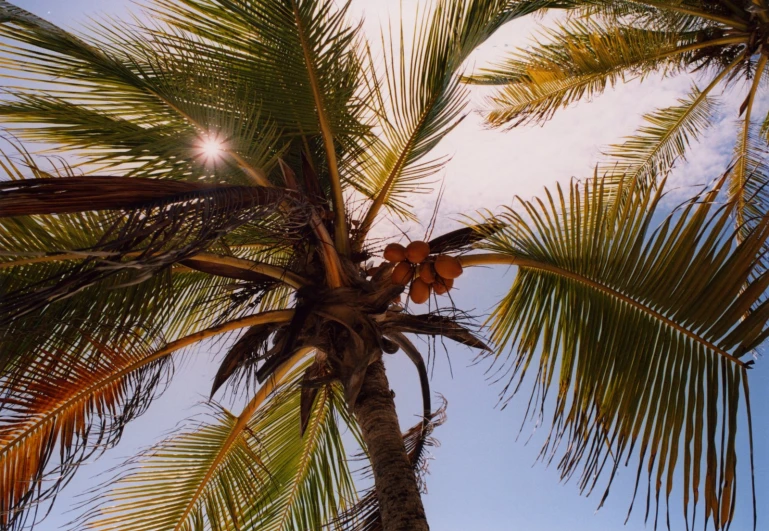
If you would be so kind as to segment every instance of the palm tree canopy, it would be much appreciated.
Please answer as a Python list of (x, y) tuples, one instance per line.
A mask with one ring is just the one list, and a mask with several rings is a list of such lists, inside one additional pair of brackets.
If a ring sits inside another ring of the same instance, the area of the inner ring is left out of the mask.
[[(372, 269), (367, 264), (384, 246), (370, 234), (378, 218), (414, 216), (408, 198), (425, 187), (444, 163), (430, 152), (461, 120), (469, 102), (463, 67), (470, 53), (507, 22), (543, 8), (575, 6), (574, 2), (490, 0), (437, 0), (419, 19), (411, 45), (395, 32), (380, 63), (344, 6), (330, 0), (153, 0), (153, 24), (114, 22), (77, 37), (7, 2), (0, 1), (2, 63), (22, 82), (0, 102), (0, 114), (22, 142), (46, 142), (78, 154), (79, 167), (56, 161), (46, 169), (15, 140), (16, 154), (0, 161), (0, 403), (0, 527), (17, 530), (35, 522), (83, 461), (116, 444), (130, 421), (143, 413), (169, 380), (181, 351), (211, 337), (232, 339), (211, 387), (211, 397), (226, 387), (245, 393), (246, 404), (238, 415), (212, 400), (206, 417), (193, 420), (129, 463), (84, 512), (81, 522), (97, 529), (317, 529), (331, 523), (350, 529), (375, 529), (382, 519), (376, 489), (358, 497), (342, 431), (366, 449), (366, 430), (355, 414), (368, 369), (384, 355), (404, 351), (420, 375), (423, 420), (403, 436), (411, 470), (421, 469), (426, 438), (443, 416), (433, 411), (425, 360), (406, 334), (440, 336), (475, 349), (511, 378), (504, 397), (536, 366), (531, 405), (544, 415), (548, 390), (558, 393), (543, 458), (558, 460), (565, 479), (581, 469), (580, 488), (588, 492), (603, 478), (609, 486), (623, 459), (635, 458), (657, 487), (648, 496), (670, 498), (676, 471), (682, 471), (684, 512), (724, 530), (735, 516), (738, 416), (750, 413), (747, 374), (751, 355), (767, 336), (769, 274), (761, 261), (769, 231), (769, 215), (757, 205), (735, 239), (730, 219), (746, 212), (743, 187), (719, 203), (729, 175), (665, 217), (660, 208), (665, 182), (646, 187), (706, 124), (715, 106), (706, 88), (657, 115), (643, 134), (660, 140), (654, 149), (638, 144), (626, 162), (637, 176), (595, 178), (510, 207), (427, 243), (419, 273), (406, 260)], [(599, 73), (564, 98), (595, 91), (632, 69), (710, 67), (726, 80), (754, 52), (739, 41), (724, 43), (726, 58), (679, 50), (706, 29), (726, 24), (722, 12), (666, 14), (662, 8), (592, 2), (589, 8), (605, 22), (562, 27), (570, 38), (520, 62), (558, 64), (571, 41), (589, 41), (583, 52), (602, 56), (599, 62), (568, 60), (583, 73), (551, 71), (554, 84)], [(455, 281), (437, 265), (442, 260), (457, 268), (496, 264), (519, 268), (511, 289), (493, 312), (488, 343), (462, 312), (437, 297)], [(395, 302), (409, 283), (412, 302), (426, 269), (436, 309), (423, 313)], [(494, 73), (494, 80), (535, 89), (533, 69)], [(564, 99), (525, 108), (526, 118), (545, 119)], [(652, 31), (619, 28), (619, 20), (645, 18), (661, 26)], [(612, 65), (608, 47), (628, 45), (622, 64)], [(750, 25), (734, 22), (740, 38)], [(405, 282), (393, 278), (406, 265)]]

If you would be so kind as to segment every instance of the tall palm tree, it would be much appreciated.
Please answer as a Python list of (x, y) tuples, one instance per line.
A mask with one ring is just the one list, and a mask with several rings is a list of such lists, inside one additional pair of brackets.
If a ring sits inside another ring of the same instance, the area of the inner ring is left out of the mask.
[(736, 142), (728, 194), (741, 204), (735, 215), (737, 225), (747, 230), (769, 207), (766, 187), (769, 177), (765, 163), (769, 130), (769, 116), (755, 116), (754, 105), (765, 84), (769, 54), (769, 4), (764, 0), (578, 0), (552, 3), (552, 7), (565, 8), (570, 16), (546, 29), (544, 37), (530, 48), (514, 51), (498, 63), (464, 79), (471, 83), (502, 86), (489, 97), (488, 122), (499, 127), (546, 122), (560, 109), (582, 99), (589, 99), (618, 83), (647, 77), (653, 73), (672, 76), (684, 73), (699, 73), (702, 81), (674, 105), (645, 115), (645, 125), (623, 143), (610, 147), (608, 161), (600, 166), (601, 174), (629, 176), (651, 184), (669, 172), (675, 161), (684, 157), (690, 144), (698, 139), (714, 122), (719, 110), (719, 102), (715, 95), (719, 87), (730, 88), (730, 97), (739, 98), (739, 120), (735, 130)]
[[(468, 93), (461, 80), (463, 62), (474, 49), (505, 23), (550, 3), (495, 0), (439, 1), (423, 14), (410, 47), (406, 38), (395, 38), (378, 64), (363, 37), (333, 0), (154, 0), (154, 22), (98, 26), (86, 36), (75, 36), (5, 1), (0, 1), (3, 67), (22, 82), (8, 89), (0, 114), (22, 140), (48, 142), (82, 157), (79, 169), (59, 160), (45, 168), (22, 148), (0, 162), (6, 178), (0, 182), (0, 279), (0, 526), (15, 530), (36, 522), (83, 461), (116, 444), (131, 420), (143, 413), (173, 375), (173, 360), (184, 349), (210, 338), (232, 337), (218, 372), (212, 375), (211, 397), (227, 385), (246, 399), (237, 415), (212, 400), (208, 416), (192, 421), (132, 461), (96, 496), (79, 523), (97, 529), (344, 529), (427, 530), (418, 484), (425, 443), (441, 414), (433, 410), (425, 361), (407, 334), (444, 337), (479, 350), (509, 382), (502, 395), (509, 398), (530, 371), (536, 371), (530, 406), (544, 414), (550, 390), (557, 394), (543, 457), (558, 460), (564, 479), (577, 474), (583, 491), (609, 487), (622, 460), (635, 459), (656, 487), (647, 497), (669, 496), (680, 473), (686, 522), (700, 518), (726, 529), (735, 512), (738, 417), (750, 412), (747, 374), (752, 354), (769, 334), (768, 276), (760, 267), (761, 250), (769, 237), (769, 216), (763, 216), (735, 243), (729, 221), (740, 202), (717, 203), (724, 178), (671, 213), (662, 208), (662, 191), (623, 180), (595, 179), (546, 192), (544, 199), (520, 202), (456, 231), (403, 248), (370, 235), (382, 216), (413, 218), (408, 201), (442, 165), (429, 152), (461, 119)], [(447, 295), (464, 267), (516, 266), (517, 276), (488, 321), (490, 346)], [(402, 435), (382, 358), (400, 351), (412, 361), (421, 379), (424, 419)], [(358, 494), (348, 464), (344, 428), (364, 448), (375, 483), (371, 491)], [(382, 250), (388, 261), (369, 267)]]

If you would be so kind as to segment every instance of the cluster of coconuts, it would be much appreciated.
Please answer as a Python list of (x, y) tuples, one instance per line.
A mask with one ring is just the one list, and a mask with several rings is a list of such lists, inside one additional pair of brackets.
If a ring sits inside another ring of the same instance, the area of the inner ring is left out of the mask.
[(454, 279), (460, 276), (463, 271), (462, 265), (455, 257), (441, 254), (430, 257), (430, 245), (423, 241), (414, 241), (405, 247), (396, 243), (387, 245), (384, 251), (384, 259), (396, 264), (392, 272), (391, 279), (393, 283), (405, 286), (410, 283), (409, 295), (414, 304), (422, 304), (428, 301), (431, 291), (433, 291), (438, 295), (444, 295), (453, 287)]

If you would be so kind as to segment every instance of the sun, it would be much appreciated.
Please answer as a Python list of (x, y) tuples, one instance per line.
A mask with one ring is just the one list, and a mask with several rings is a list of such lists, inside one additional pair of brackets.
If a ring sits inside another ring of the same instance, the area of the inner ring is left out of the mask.
[(208, 136), (201, 141), (202, 154), (206, 161), (215, 161), (221, 157), (225, 148), (224, 146), (224, 142), (215, 136)]

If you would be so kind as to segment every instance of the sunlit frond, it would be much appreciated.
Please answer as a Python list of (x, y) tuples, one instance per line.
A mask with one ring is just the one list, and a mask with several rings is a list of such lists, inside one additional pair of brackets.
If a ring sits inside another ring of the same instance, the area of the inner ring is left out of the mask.
[(645, 186), (654, 186), (658, 179), (666, 177), (677, 161), (684, 160), (691, 143), (697, 140), (712, 125), (718, 106), (717, 101), (695, 87), (687, 97), (679, 100), (679, 105), (657, 110), (644, 116), (645, 125), (639, 128), (635, 135), (627, 138), (623, 143), (610, 146), (607, 153), (608, 159), (599, 165), (598, 172), (601, 176), (615, 176), (629, 182), (636, 181)]
[(404, 29), (385, 42), (383, 94), (378, 115), (384, 142), (371, 144), (370, 156), (359, 182), (360, 191), (374, 200), (360, 226), (358, 240), (359, 246), (385, 204), (403, 219), (409, 217), (410, 208), (406, 198), (411, 194), (425, 190), (426, 180), (442, 168), (445, 160), (429, 158), (428, 154), (462, 119), (468, 92), (460, 81), (461, 67), (470, 54), (500, 27), (510, 21), (557, 3), (544, 1), (478, 0), (451, 1), (438, 0), (422, 13), (409, 49), (405, 46)]
[[(268, 123), (257, 102), (241, 97), (248, 89), (222, 71), (190, 54), (183, 55), (158, 45), (127, 26), (107, 32), (108, 39), (90, 43), (5, 2), (2, 9), (12, 11), (0, 30), (11, 42), (2, 45), (3, 65), (16, 75), (49, 87), (45, 94), (30, 88), (16, 87), (12, 98), (1, 106), (0, 112), (8, 122), (20, 122), (18, 133), (29, 138), (86, 150), (77, 155), (89, 155), (90, 162), (99, 162), (108, 167), (118, 166), (136, 175), (181, 179), (198, 179), (218, 169), (219, 176), (243, 181), (243, 165), (254, 171), (269, 165), (275, 154), (277, 141), (275, 128)], [(231, 160), (214, 168), (206, 166), (197, 145), (202, 138), (214, 133), (226, 136)]]
[(760, 251), (769, 235), (769, 216), (764, 215), (735, 247), (730, 219), (737, 206), (732, 202), (719, 206), (715, 202), (725, 177), (712, 190), (687, 203), (655, 230), (651, 229), (661, 194), (637, 189), (622, 206), (606, 201), (604, 181), (593, 180), (550, 195), (543, 201), (521, 202), (521, 210), (508, 210), (499, 219), (508, 223), (508, 229), (491, 238), (486, 248), (507, 258), (487, 254), (486, 259), (519, 266), (513, 288), (496, 309), (491, 320), (494, 339), (501, 349), (512, 347), (514, 353), (495, 359), (502, 377), (510, 379), (505, 391), (518, 389), (530, 371), (535, 371), (531, 408), (542, 418), (550, 390), (557, 390), (549, 436), (540, 456), (548, 462), (556, 458), (564, 479), (579, 473), (581, 490), (589, 493), (604, 478), (609, 486), (622, 460), (638, 458), (637, 487), (646, 468), (651, 496), (658, 501), (653, 518), (657, 524), (660, 494), (668, 502), (675, 483), (683, 479), (683, 500), (687, 522), (701, 514), (723, 530), (733, 518), (737, 451), (735, 435), (749, 364), (745, 357), (766, 338), (769, 304), (762, 300), (769, 276), (758, 270)]
[(487, 116), (490, 123), (497, 126), (514, 126), (526, 123), (541, 123), (550, 119), (557, 110), (578, 101), (601, 93), (609, 86), (635, 78), (642, 78), (654, 71), (665, 73), (679, 72), (697, 49), (707, 47), (705, 43), (697, 41), (696, 34), (641, 28), (616, 24), (569, 20), (546, 32), (547, 40), (539, 43), (534, 48), (515, 52), (498, 66), (465, 79), (473, 83), (504, 85), (490, 99), (490, 109)]
[(93, 358), (81, 356), (83, 348), (70, 348), (52, 351), (39, 350), (36, 357), (23, 373), (0, 380), (0, 508), (0, 526), (7, 530), (21, 529), (46, 513), (46, 505), (72, 477), (79, 464), (115, 445), (119, 440), (126, 424), (143, 412), (171, 375), (172, 366), (168, 357), (149, 360), (151, 353), (138, 337), (127, 340), (116, 351), (100, 345), (85, 335), (78, 339), (102, 354)]

